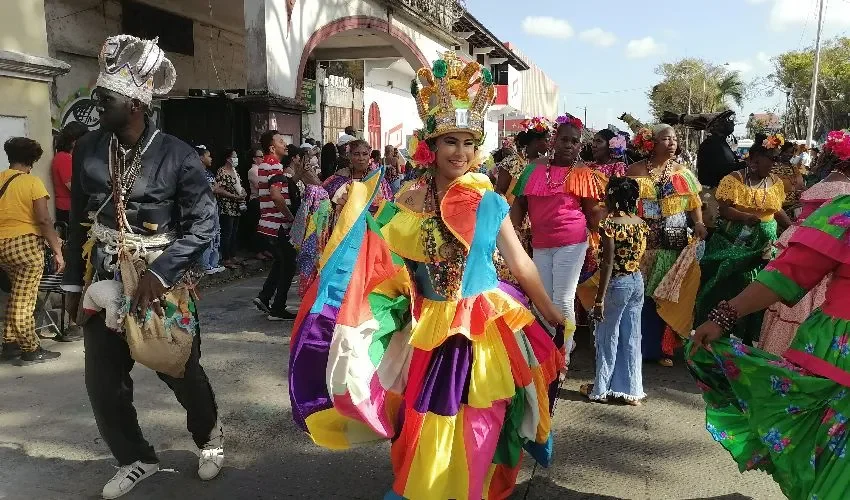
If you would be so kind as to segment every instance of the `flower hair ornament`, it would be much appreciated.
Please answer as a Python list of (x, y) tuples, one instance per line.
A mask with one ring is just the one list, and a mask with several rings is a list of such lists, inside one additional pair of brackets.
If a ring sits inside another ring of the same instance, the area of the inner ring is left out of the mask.
[(555, 126), (556, 128), (563, 125), (571, 125), (575, 127), (580, 130), (584, 129), (582, 121), (578, 118), (569, 114), (565, 114), (558, 117), (555, 122)]
[(621, 157), (625, 154), (627, 147), (627, 142), (624, 136), (618, 134), (607, 142), (612, 156), (617, 157)]
[(846, 130), (837, 130), (828, 133), (824, 146), (824, 150), (837, 158), (840, 162), (844, 162), (850, 160), (850, 131)]
[(546, 117), (535, 117), (530, 119), (527, 119), (521, 122), (520, 126), (524, 131), (529, 132), (543, 134), (549, 133), (553, 128), (552, 124)]
[(643, 156), (649, 156), (655, 147), (655, 144), (652, 132), (649, 128), (644, 127), (637, 131), (633, 140), (632, 139), (632, 144), (637, 151)]
[(782, 147), (785, 143), (785, 137), (780, 133), (769, 135), (761, 142), (763, 147), (769, 150), (778, 149)]

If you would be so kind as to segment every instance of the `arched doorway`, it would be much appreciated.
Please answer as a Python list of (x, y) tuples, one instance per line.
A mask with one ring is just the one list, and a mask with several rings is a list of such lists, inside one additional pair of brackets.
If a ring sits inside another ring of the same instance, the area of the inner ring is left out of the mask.
[(374, 101), (370, 106), (368, 114), (368, 140), (373, 149), (382, 150), (381, 116), (379, 105)]

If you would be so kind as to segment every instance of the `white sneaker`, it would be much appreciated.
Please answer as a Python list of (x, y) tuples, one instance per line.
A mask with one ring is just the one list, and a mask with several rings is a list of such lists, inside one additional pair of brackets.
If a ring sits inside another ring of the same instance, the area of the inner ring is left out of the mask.
[(199, 458), (198, 475), (201, 480), (207, 481), (216, 477), (221, 470), (224, 459), (223, 440), (224, 442), (223, 428), (219, 420), (217, 421), (213, 429), (209, 440), (199, 452)]
[(139, 461), (132, 463), (132, 464), (120, 467), (114, 476), (107, 482), (102, 491), (102, 497), (105, 499), (114, 499), (122, 496), (132, 490), (141, 481), (159, 471), (159, 464), (146, 464)]

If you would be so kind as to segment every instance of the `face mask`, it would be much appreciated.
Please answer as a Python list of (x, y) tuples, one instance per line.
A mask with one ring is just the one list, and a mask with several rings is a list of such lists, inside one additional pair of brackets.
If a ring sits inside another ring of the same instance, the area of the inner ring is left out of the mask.
[(231, 164), (233, 167), (237, 167), (239, 162), (238, 159), (238, 157), (232, 157), (231, 160)]

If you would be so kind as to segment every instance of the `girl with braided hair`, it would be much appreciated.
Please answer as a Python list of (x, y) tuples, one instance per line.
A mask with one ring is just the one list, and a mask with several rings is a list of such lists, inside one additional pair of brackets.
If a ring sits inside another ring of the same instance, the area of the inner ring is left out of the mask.
[(600, 280), (592, 315), (596, 323), (596, 372), (595, 383), (581, 386), (580, 392), (593, 401), (606, 402), (611, 398), (619, 399), (630, 405), (638, 406), (645, 395), (642, 384), (641, 330), (641, 313), (644, 301), (644, 288), (643, 277), (640, 271), (640, 262), (646, 249), (649, 226), (636, 214), (640, 190), (636, 180), (624, 177), (612, 177), (606, 188), (606, 205), (611, 212), (600, 224), (599, 231), (601, 237)]

